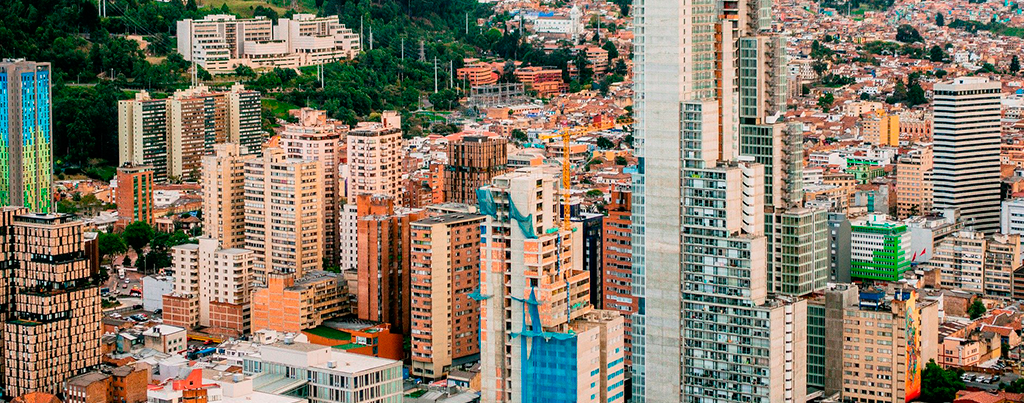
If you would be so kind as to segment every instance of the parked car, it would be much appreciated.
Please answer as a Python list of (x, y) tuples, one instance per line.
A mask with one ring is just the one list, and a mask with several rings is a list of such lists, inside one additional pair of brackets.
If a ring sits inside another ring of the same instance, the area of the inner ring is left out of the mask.
[(1001, 377), (998, 375), (994, 375), (991, 380), (992, 383), (995, 383), (1000, 381)]

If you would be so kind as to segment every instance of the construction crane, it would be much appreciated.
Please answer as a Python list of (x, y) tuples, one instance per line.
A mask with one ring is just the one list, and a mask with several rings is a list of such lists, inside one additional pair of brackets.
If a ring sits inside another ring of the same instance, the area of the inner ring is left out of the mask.
[(562, 184), (563, 192), (561, 200), (563, 218), (562, 229), (571, 230), (571, 215), (569, 211), (570, 201), (571, 178), (570, 147), (571, 141), (586, 134), (598, 131), (608, 130), (617, 127), (632, 124), (634, 120), (628, 116), (621, 116), (614, 120), (606, 119), (599, 116), (593, 123), (565, 128), (553, 134), (539, 136), (540, 140), (550, 140), (560, 138), (563, 144), (562, 178)]

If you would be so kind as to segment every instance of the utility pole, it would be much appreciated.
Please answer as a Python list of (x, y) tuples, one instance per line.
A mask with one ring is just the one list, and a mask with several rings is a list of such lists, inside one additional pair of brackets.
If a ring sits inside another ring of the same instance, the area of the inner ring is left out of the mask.
[[(364, 31), (363, 16), (360, 16), (360, 39), (361, 45), (363, 44), (364, 40)], [(361, 49), (365, 47), (361, 46)]]
[(437, 60), (435, 55), (434, 60), (434, 93), (438, 93), (438, 79), (437, 64)]
[(419, 54), (419, 60), (423, 62), (427, 61), (426, 60), (425, 55), (424, 40), (420, 39)]
[(404, 62), (404, 38), (405, 37), (401, 38), (401, 58)]
[(449, 84), (448, 88), (451, 89), (454, 84), (454, 75), (453, 60), (450, 60), (450, 64), (449, 68), (450, 72), (450, 77)]
[(469, 23), (468, 16), (468, 11), (465, 15), (465, 33), (468, 38)]
[(373, 35), (372, 26), (370, 26), (369, 29), (369, 47), (372, 52), (373, 49)]

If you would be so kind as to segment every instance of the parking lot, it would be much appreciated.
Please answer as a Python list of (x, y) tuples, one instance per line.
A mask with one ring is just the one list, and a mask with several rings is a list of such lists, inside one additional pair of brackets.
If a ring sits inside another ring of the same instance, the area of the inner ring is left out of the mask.
[[(1012, 372), (1007, 372), (1003, 374), (997, 375), (972, 372), (965, 372), (961, 378), (964, 382), (965, 386), (969, 388), (976, 388), (984, 390), (997, 390), (1000, 383), (1004, 383), (1008, 384), (1019, 377), (1019, 376)], [(998, 377), (998, 379), (993, 379), (994, 375)]]

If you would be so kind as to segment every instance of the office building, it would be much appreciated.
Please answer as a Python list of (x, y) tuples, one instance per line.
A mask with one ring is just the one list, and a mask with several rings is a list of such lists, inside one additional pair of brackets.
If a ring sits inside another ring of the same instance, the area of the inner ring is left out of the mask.
[(309, 272), (321, 269), (326, 256), (324, 248), (324, 184), (323, 161), (288, 158), (284, 150), (276, 147), (266, 149), (261, 157), (246, 162), (244, 166), (245, 222), (245, 248), (254, 251), (254, 281), (258, 284), (266, 284), (267, 275), (271, 273), (294, 273), (298, 278)]
[(898, 147), (899, 145), (900, 124), (899, 115), (890, 115), (883, 109), (877, 109), (866, 114), (868, 116), (862, 116), (859, 123), (861, 138), (865, 141), (879, 146)]
[(465, 135), (460, 140), (449, 142), (447, 154), (449, 160), (444, 169), (444, 201), (451, 202), (476, 204), (476, 189), (488, 185), (494, 176), (504, 173), (507, 169), (507, 142), (506, 138), (481, 135)]
[(480, 239), (480, 229), (484, 216), (477, 214), (452, 213), (425, 218), (411, 223), (411, 302), (410, 312), (412, 335), (412, 364), (410, 369), (411, 375), (433, 379), (442, 378), (449, 373), (454, 365), (471, 361), (479, 358), (479, 302), (469, 297), (479, 289)]
[(912, 259), (911, 242), (911, 235), (906, 224), (898, 222), (889, 221), (884, 214), (869, 214), (866, 218), (851, 222), (850, 254), (851, 258), (851, 275), (852, 279), (887, 281), (897, 281), (903, 278), (903, 274), (910, 269), (910, 263)]
[(770, 270), (768, 281), (770, 290), (774, 293), (793, 296), (802, 296), (824, 289), (829, 277), (830, 259), (830, 241), (827, 209), (794, 208), (766, 215), (766, 219), (772, 220), (770, 227), (772, 231), (770, 244), (774, 248), (768, 253)]
[(583, 269), (589, 273), (591, 282), (594, 286), (590, 288), (590, 305), (601, 310), (603, 302), (602, 289), (600, 285), (603, 284), (602, 255), (603, 249), (602, 245), (603, 223), (604, 215), (595, 213), (577, 213), (571, 218), (572, 222), (580, 223), (580, 231), (582, 231), (582, 261)]
[(347, 160), (349, 172), (347, 193), (350, 200), (361, 194), (383, 195), (391, 197), (399, 204), (403, 191), (401, 187), (401, 162), (403, 157), (401, 121), (397, 112), (387, 111), (383, 114), (381, 123), (361, 123), (347, 133)]
[(968, 227), (980, 232), (990, 234), (999, 230), (1000, 186), (1001, 98), (1001, 83), (997, 81), (992, 82), (980, 77), (965, 77), (934, 85), (934, 209), (958, 208), (962, 219)]
[(119, 225), (126, 225), (132, 222), (141, 221), (153, 225), (153, 171), (151, 166), (126, 164), (116, 169), (117, 187), (115, 191), (115, 201), (117, 208)]
[(3, 59), (0, 63), (0, 134), (3, 140), (0, 144), (0, 206), (23, 206), (34, 212), (49, 213), (53, 207), (52, 181), (53, 171), (51, 72), (50, 63), (40, 63), (16, 59)]
[(915, 291), (897, 289), (890, 293), (882, 289), (859, 290), (855, 284), (839, 284), (826, 291), (826, 359), (825, 395), (839, 393), (843, 400), (857, 401), (900, 402), (915, 401), (921, 394), (921, 372), (927, 362), (937, 357), (936, 343), (926, 341), (938, 333), (938, 304), (933, 301), (920, 301)]
[(295, 333), (320, 326), (324, 321), (348, 313), (342, 310), (347, 308), (347, 286), (341, 274), (318, 270), (309, 272), (302, 277), (297, 277), (293, 274), (273, 273), (269, 274), (266, 286), (254, 288), (252, 299), (252, 328), (256, 330), (270, 330)]
[(896, 168), (897, 196), (897, 218), (904, 219), (913, 216), (923, 216), (931, 213), (933, 201), (933, 186), (932, 182), (933, 156), (932, 147), (926, 147), (912, 150), (901, 156)]
[(126, 163), (151, 165), (154, 170), (154, 180), (159, 183), (171, 180), (199, 180), (202, 157), (213, 152), (213, 145), (226, 142), (238, 143), (242, 154), (259, 154), (265, 136), (262, 129), (260, 100), (261, 94), (257, 91), (246, 90), (241, 84), (235, 84), (228, 90), (215, 91), (203, 85), (177, 91), (168, 99), (152, 99), (145, 90), (137, 94), (134, 100), (119, 100), (119, 158), (122, 165)]
[(358, 292), (357, 296), (358, 318), (365, 320), (391, 323), (392, 328), (404, 335), (409, 335), (411, 328), (409, 320), (411, 299), (410, 254), (410, 223), (423, 218), (423, 212), (396, 208), (394, 199), (386, 196), (361, 194), (356, 197), (358, 222), (357, 259)]
[(1024, 198), (1019, 198), (1002, 201), (1001, 205), (1000, 224), (1000, 233), (1005, 234), (1024, 234)]
[(2, 383), (8, 396), (18, 396), (31, 392), (60, 393), (63, 382), (100, 364), (101, 308), (99, 287), (92, 280), (100, 268), (90, 262), (83, 233), (83, 224), (70, 215), (26, 213), (22, 210), (8, 209), (3, 211), (3, 234), (10, 234), (10, 245), (5, 245), (7, 275), (3, 279), (4, 296), (3, 349)]
[(205, 333), (230, 337), (237, 337), (250, 334), (251, 293), (254, 253), (250, 250), (234, 248), (221, 248), (217, 239), (200, 237), (197, 244), (184, 244), (171, 248), (172, 269), (175, 282), (174, 292), (163, 297), (163, 319), (165, 324), (191, 329), (203, 327)]
[(326, 112), (303, 107), (299, 112), (299, 121), (294, 124), (286, 124), (280, 135), (279, 144), (289, 158), (320, 161), (323, 169), (323, 198), (324, 218), (323, 227), (325, 256), (331, 264), (337, 264), (340, 258), (339, 232), (341, 208), (341, 181), (339, 167), (344, 157), (342, 153), (342, 138), (344, 131), (339, 129), (335, 124), (328, 122)]
[(318, 403), (341, 402), (364, 403), (401, 403), (403, 399), (402, 375), (403, 371), (401, 361), (349, 353), (327, 346), (316, 345), (297, 341), (291, 336), (285, 336), (284, 340), (258, 346), (258, 352), (242, 357), (242, 375), (257, 377), (261, 376), (280, 377), (283, 383), (303, 384), (309, 401)]
[(958, 289), (987, 296), (1007, 298), (1012, 296), (1013, 273), (1021, 267), (1020, 235), (1015, 234), (1011, 235), (995, 234), (988, 236), (978, 232), (967, 230), (963, 230), (944, 238), (941, 242), (936, 244), (934, 253), (929, 261), (924, 265), (924, 269), (937, 270), (939, 287)]
[(223, 248), (245, 248), (245, 218), (244, 167), (246, 163), (255, 159), (256, 155), (242, 155), (237, 143), (214, 144), (212, 154), (203, 156), (201, 181), (202, 193), (203, 231), (206, 236), (218, 240)]
[(232, 15), (208, 15), (202, 20), (185, 19), (177, 22), (178, 42), (177, 48), (185, 60), (194, 62), (213, 73), (230, 73), (241, 64), (256, 69), (287, 68), (291, 69), (353, 58), (360, 50), (360, 36), (340, 23), (338, 16), (317, 17), (311, 14), (295, 14), (288, 18), (283, 18), (273, 21), (262, 16), (248, 19), (238, 19)]
[[(582, 235), (577, 224), (571, 224), (578, 230), (562, 227), (558, 204), (557, 181), (541, 167), (531, 167), (498, 176), (478, 192), (480, 212), (486, 216), (482, 234), (480, 291), (475, 297), (481, 300), (481, 330), (482, 400), (488, 402), (552, 401), (563, 402), (624, 402), (624, 371), (622, 345), (623, 322), (615, 320), (616, 312), (594, 310), (589, 299), (589, 272), (582, 268)], [(586, 317), (590, 312), (599, 317)]]

